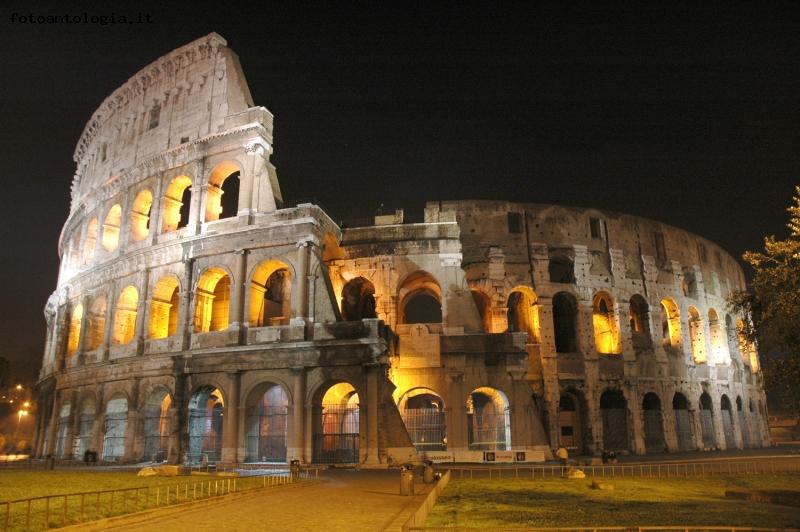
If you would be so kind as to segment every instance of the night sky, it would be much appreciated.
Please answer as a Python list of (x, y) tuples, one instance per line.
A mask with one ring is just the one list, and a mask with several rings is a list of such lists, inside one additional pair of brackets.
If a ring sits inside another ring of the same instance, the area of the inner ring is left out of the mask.
[[(761, 246), (764, 234), (787, 235), (785, 211), (800, 180), (800, 3), (683, 3), (535, 4), (515, 11), (496, 3), (415, 2), (332, 3), (326, 8), (298, 2), (250, 2), (239, 8), (225, 1), (215, 10), (203, 4), (193, 10), (140, 1), (128, 9), (108, 3), (24, 2), (0, 7), (0, 121), (0, 167), (3, 171), (0, 273), (4, 282), (0, 304), (0, 355), (9, 358), (20, 376), (34, 375), (41, 363), (44, 333), (43, 305), (55, 287), (58, 265), (57, 240), (69, 207), (69, 188), (74, 171), (73, 150), (87, 120), (107, 95), (156, 58), (214, 30), (238, 53), (255, 101), (275, 114), (275, 163), (286, 203), (314, 199), (337, 220), (371, 215), (381, 203), (420, 211), (426, 199), (503, 199), (595, 207), (640, 215), (674, 224), (716, 241), (736, 256)], [(23, 24), (10, 20), (17, 15), (137, 16), (150, 15), (151, 24)]]

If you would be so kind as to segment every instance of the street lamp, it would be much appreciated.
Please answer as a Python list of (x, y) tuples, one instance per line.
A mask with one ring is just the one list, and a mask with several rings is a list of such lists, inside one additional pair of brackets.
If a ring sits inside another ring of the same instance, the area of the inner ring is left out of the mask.
[(27, 410), (22, 409), (18, 411), (18, 422), (14, 435), (15, 439), (17, 435), (19, 430), (21, 419), (28, 414)]

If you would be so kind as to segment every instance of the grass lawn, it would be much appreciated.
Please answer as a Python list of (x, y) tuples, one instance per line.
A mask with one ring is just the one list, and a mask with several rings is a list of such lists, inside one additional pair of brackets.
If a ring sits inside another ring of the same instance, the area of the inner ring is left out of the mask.
[(675, 525), (782, 527), (800, 528), (800, 508), (730, 499), (724, 497), (725, 489), (736, 488), (800, 490), (800, 475), (794, 474), (718, 477), (700, 479), (611, 479), (606, 482), (615, 486), (613, 491), (589, 489), (591, 479), (573, 480), (559, 479), (537, 480), (452, 480), (441, 496), (427, 520), (427, 526), (455, 525), (472, 527), (527, 526), (537, 527)]

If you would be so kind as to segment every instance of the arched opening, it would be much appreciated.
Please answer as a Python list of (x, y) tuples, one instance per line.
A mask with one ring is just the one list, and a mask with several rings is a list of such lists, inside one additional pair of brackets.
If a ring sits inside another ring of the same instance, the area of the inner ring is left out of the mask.
[(223, 414), (224, 404), (222, 392), (211, 386), (202, 386), (193, 393), (189, 402), (189, 446), (186, 459), (190, 463), (205, 463), (218, 462), (221, 458), (223, 431)]
[(480, 290), (472, 289), (470, 291), (481, 321), (482, 327), (484, 332), (489, 333), (495, 332), (494, 331), (491, 312), (491, 302), (489, 296)]
[(287, 425), (289, 401), (286, 392), (280, 385), (272, 383), (263, 383), (250, 392), (246, 405), (246, 417), (245, 421), (246, 441), (246, 454), (245, 461), (250, 462), (287, 462)]
[(586, 422), (585, 412), (586, 410), (585, 401), (581, 393), (573, 389), (561, 394), (559, 402), (559, 411), (558, 418), (560, 445), (574, 452), (574, 454), (583, 454), (585, 446), (584, 442), (588, 435), (588, 427), (585, 426)]
[(67, 359), (76, 353), (79, 346), (81, 328), (83, 317), (83, 306), (80, 304), (76, 304), (72, 309), (70, 315), (69, 328), (66, 353)]
[(688, 322), (689, 326), (690, 337), (693, 359), (696, 364), (702, 364), (707, 362), (707, 357), (705, 340), (702, 319), (698, 310), (691, 305), (688, 310), (689, 316)]
[(737, 413), (743, 445), (746, 448), (752, 447), (752, 442), (749, 425), (745, 412), (741, 396), (737, 396), (736, 401)]
[(660, 398), (655, 393), (649, 392), (644, 395), (642, 406), (644, 418), (644, 430), (645, 448), (647, 453), (660, 453), (665, 451), (666, 447), (664, 437), (661, 403)]
[(700, 417), (702, 433), (702, 438), (703, 444), (706, 449), (716, 447), (716, 439), (713, 424), (713, 416), (712, 401), (710, 396), (704, 392), (700, 397)]
[(121, 208), (119, 204), (115, 204), (110, 209), (107, 214), (103, 224), (102, 239), (102, 247), (108, 252), (114, 251), (118, 247), (119, 241), (119, 235), (121, 223)]
[(629, 315), (629, 321), (632, 337), (632, 341), (634, 348), (641, 349), (649, 349), (652, 345), (652, 340), (650, 330), (649, 307), (645, 299), (640, 294), (635, 294), (630, 298)]
[(91, 397), (86, 397), (81, 401), (78, 413), (77, 430), (74, 441), (74, 455), (78, 458), (82, 459), (86, 450), (93, 450), (94, 429), (96, 412), (95, 400)]
[(573, 296), (564, 292), (559, 292), (554, 296), (552, 301), (553, 307), (553, 316), (555, 339), (555, 345), (557, 353), (573, 353), (578, 351), (576, 330), (577, 308), (577, 304)]
[(603, 450), (610, 451), (629, 450), (628, 423), (627, 401), (621, 391), (617, 390), (605, 390), (601, 396), (600, 401), (600, 405), (603, 428)]
[(574, 264), (568, 257), (561, 255), (555, 255), (549, 258), (548, 270), (550, 282), (556, 283), (571, 284), (575, 284), (574, 269)]
[(217, 165), (211, 172), (207, 189), (205, 221), (208, 222), (236, 216), (238, 211), (240, 172), (238, 165), (231, 162), (224, 162)]
[(230, 278), (224, 269), (216, 267), (207, 270), (201, 275), (197, 283), (195, 315), (195, 332), (206, 332), (221, 331), (227, 329), (229, 324), (230, 291)]
[(150, 306), (149, 333), (149, 338), (154, 339), (158, 339), (170, 337), (176, 333), (178, 327), (180, 287), (178, 279), (172, 275), (160, 278), (153, 290)]
[(67, 440), (67, 438), (70, 422), (71, 405), (68, 401), (60, 407), (57, 429), (56, 440), (55, 456), (59, 458), (67, 458), (72, 449), (70, 449)]
[(119, 297), (115, 311), (113, 338), (114, 345), (123, 345), (132, 341), (135, 336), (135, 332), (138, 298), (138, 291), (132, 286), (127, 286), (122, 291)]
[(105, 425), (103, 447), (103, 459), (106, 461), (116, 461), (124, 457), (125, 443), (125, 433), (127, 421), (128, 409), (127, 399), (123, 396), (116, 396), (109, 400), (106, 406), (105, 419)]
[(358, 321), (362, 319), (371, 319), (377, 317), (376, 313), (375, 290), (373, 283), (363, 277), (356, 277), (345, 284), (342, 290), (341, 305), (341, 311), (343, 320), (348, 321)]
[(97, 243), (98, 220), (95, 216), (89, 223), (87, 227), (85, 239), (83, 245), (83, 257), (82, 259), (84, 264), (88, 264), (93, 260)]
[(138, 193), (133, 203), (131, 210), (131, 237), (133, 241), (141, 241), (149, 235), (150, 231), (150, 219), (153, 200), (152, 192), (148, 189), (144, 189)]
[(614, 311), (614, 304), (610, 295), (604, 292), (598, 292), (593, 299), (593, 321), (595, 344), (597, 352), (601, 354), (617, 354), (621, 353), (620, 344), (619, 331), (616, 318)]
[(424, 323), (442, 323), (441, 290), (437, 281), (428, 272), (420, 271), (412, 274), (405, 279), (399, 292), (400, 310), (398, 322), (407, 324)]
[(666, 347), (680, 348), (681, 344), (681, 334), (680, 313), (677, 305), (674, 300), (666, 298), (661, 301), (662, 313), (662, 345)]
[(725, 319), (725, 330), (728, 352), (732, 361), (741, 362), (741, 355), (739, 351), (737, 340), (737, 329), (730, 314), (726, 314)]
[(536, 294), (530, 289), (526, 287), (520, 287), (511, 292), (507, 304), (508, 309), (507, 314), (508, 332), (524, 332), (528, 333), (529, 339), (529, 343), (539, 343), (540, 334), (539, 317)]
[(249, 322), (252, 327), (287, 325), (291, 317), (291, 274), (285, 263), (275, 260), (268, 260), (259, 264), (252, 275), (250, 287)]
[(447, 445), (445, 420), (444, 403), (441, 397), (432, 390), (425, 388), (415, 388), (405, 393), (398, 402), (398, 407), (408, 433), (416, 449), (421, 452), (428, 451), (445, 451)]
[(736, 446), (733, 427), (732, 410), (731, 403), (727, 395), (723, 394), (721, 397), (720, 406), (723, 425), (723, 431), (727, 449), (734, 449)]
[(177, 230), (186, 226), (189, 220), (189, 214), (191, 203), (191, 190), (192, 180), (187, 176), (184, 175), (173, 178), (168, 186), (164, 196), (162, 216), (163, 221), (162, 226), (162, 232), (166, 233)]
[(727, 335), (724, 327), (715, 309), (711, 308), (708, 312), (710, 343), (710, 362), (716, 364), (722, 364), (726, 362), (730, 359), (730, 355), (727, 349)]
[(359, 396), (352, 384), (345, 382), (340, 382), (320, 389), (314, 402), (313, 413), (313, 429), (312, 433), (313, 447), (313, 462), (318, 463), (357, 463), (359, 458), (360, 413)]
[(155, 462), (161, 462), (167, 459), (169, 450), (170, 418), (170, 409), (172, 401), (170, 394), (165, 389), (159, 389), (151, 394), (145, 403), (144, 420), (144, 459)]
[(98, 349), (103, 345), (106, 326), (107, 304), (106, 296), (98, 296), (92, 303), (88, 318), (87, 336), (85, 344), (87, 350), (92, 351)]
[(758, 372), (759, 364), (756, 350), (753, 342), (749, 341), (744, 332), (745, 327), (743, 319), (737, 319), (737, 333), (739, 344), (739, 349), (743, 363), (748, 367), (752, 373)]
[(472, 392), (467, 399), (467, 412), (468, 446), (470, 450), (507, 450), (511, 448), (510, 416), (509, 402), (504, 393), (496, 389), (488, 387), (480, 387)]
[(673, 411), (675, 418), (677, 439), (679, 451), (690, 451), (695, 449), (695, 445), (691, 419), (689, 411), (688, 401), (684, 395), (680, 393), (675, 393), (672, 403)]

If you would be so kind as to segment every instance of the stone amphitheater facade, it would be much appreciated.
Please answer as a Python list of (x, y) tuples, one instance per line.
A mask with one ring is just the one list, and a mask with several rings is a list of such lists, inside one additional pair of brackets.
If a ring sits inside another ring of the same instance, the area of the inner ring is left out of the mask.
[(89, 121), (76, 147), (71, 209), (59, 241), (61, 261), (58, 286), (46, 304), (47, 338), (40, 378), (36, 454), (76, 460), (95, 450), (104, 461), (253, 462), (357, 463), (379, 467), (425, 455), (446, 460), (541, 460), (560, 445), (586, 455), (608, 450), (637, 453), (769, 445), (764, 395), (756, 350), (737, 335), (741, 317), (726, 312), (725, 295), (744, 286), (743, 273), (734, 259), (714, 243), (680, 229), (643, 218), (590, 209), (490, 201), (430, 202), (418, 222), (410, 223), (403, 211), (380, 215), (364, 226), (342, 228), (314, 204), (284, 205), (272, 157), (273, 117), (265, 108), (254, 106), (237, 58), (220, 35), (210, 34), (170, 53), (144, 68), (106, 99)]

